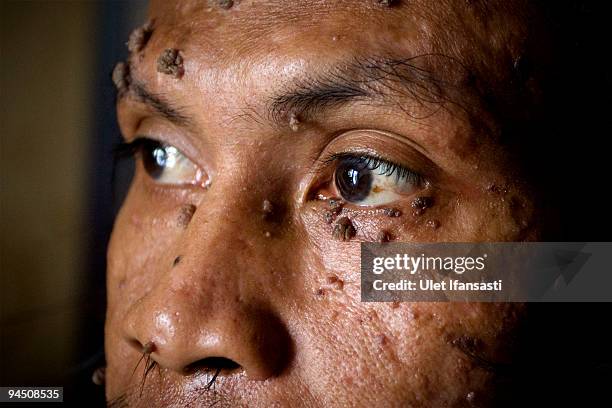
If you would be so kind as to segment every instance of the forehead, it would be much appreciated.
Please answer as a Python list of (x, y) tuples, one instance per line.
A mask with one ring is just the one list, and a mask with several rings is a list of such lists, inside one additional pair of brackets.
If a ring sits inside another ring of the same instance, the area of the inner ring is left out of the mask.
[(519, 54), (526, 33), (522, 23), (527, 6), (517, 1), (495, 2), (480, 2), (475, 0), (395, 1), (391, 7), (382, 5), (376, 0), (324, 1), (236, 1), (230, 9), (219, 8), (216, 1), (191, 1), (171, 2), (156, 0), (151, 3), (150, 15), (155, 21), (156, 37), (175, 43), (180, 48), (190, 48), (197, 53), (197, 58), (211, 67), (224, 65), (248, 58), (266, 57), (272, 54), (305, 59), (331, 56), (338, 59), (357, 53), (369, 55), (403, 54), (407, 57), (428, 53), (442, 53), (470, 64), (483, 57), (492, 60), (504, 53)]

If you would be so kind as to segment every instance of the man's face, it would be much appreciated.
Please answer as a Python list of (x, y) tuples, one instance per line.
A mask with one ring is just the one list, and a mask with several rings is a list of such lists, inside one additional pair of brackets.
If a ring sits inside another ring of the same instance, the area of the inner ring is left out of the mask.
[(440, 303), (360, 303), (360, 241), (500, 241), (534, 239), (539, 235), (534, 199), (512, 156), (499, 141), (496, 118), (482, 94), (507, 81), (525, 49), (524, 24), (509, 11), (490, 6), (485, 10), (470, 2), (408, 2), (389, 7), (372, 0), (344, 2), (237, 2), (229, 9), (207, 2), (153, 2), (150, 13), (152, 24), (134, 46), (118, 107), (121, 132), (137, 153), (137, 170), (129, 194), (117, 219), (108, 254), (108, 308), (106, 330), (107, 398), (143, 406), (201, 404), (276, 406), (457, 406), (486, 403), (495, 372), (491, 368), (510, 359), (508, 343), (522, 315), (522, 307), (500, 304)]

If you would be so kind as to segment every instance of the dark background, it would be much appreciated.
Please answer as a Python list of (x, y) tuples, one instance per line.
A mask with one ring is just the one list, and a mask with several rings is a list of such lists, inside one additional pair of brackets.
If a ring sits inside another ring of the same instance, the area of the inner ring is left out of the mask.
[[(144, 1), (2, 1), (0, 64), (1, 129), (0, 160), (1, 220), (0, 385), (64, 385), (66, 401), (88, 406), (103, 405), (103, 389), (90, 383), (93, 369), (103, 364), (103, 329), (105, 302), (104, 276), (106, 244), (127, 178), (121, 176), (114, 188), (112, 181), (112, 147), (119, 139), (114, 110), (115, 93), (109, 77), (115, 63), (128, 55), (124, 44), (131, 29), (144, 21)], [(541, 113), (540, 124), (529, 128), (521, 144), (528, 169), (532, 168), (548, 197), (547, 209), (561, 212), (563, 241), (610, 241), (610, 155), (611, 79), (609, 22), (610, 8), (605, 2), (543, 1), (561, 39), (553, 53), (558, 56), (550, 84), (550, 109)], [(525, 324), (521, 356), (502, 376), (499, 405), (588, 406), (608, 405), (612, 372), (609, 333), (611, 305), (607, 304), (532, 304), (532, 317)], [(521, 132), (520, 124), (508, 123), (515, 134)]]
[(94, 369), (104, 364), (103, 335), (105, 300), (105, 253), (115, 211), (120, 203), (123, 180), (119, 180), (119, 194), (113, 194), (112, 173), (112, 147), (120, 140), (114, 111), (115, 93), (110, 77), (114, 64), (127, 56), (126, 43), (130, 30), (145, 21), (146, 5), (145, 1), (1, 1), (1, 143), (0, 147), (1, 207), (0, 385), (56, 385), (65, 387), (65, 402), (88, 401), (87, 406), (103, 405), (103, 388), (92, 385), (91, 376)]

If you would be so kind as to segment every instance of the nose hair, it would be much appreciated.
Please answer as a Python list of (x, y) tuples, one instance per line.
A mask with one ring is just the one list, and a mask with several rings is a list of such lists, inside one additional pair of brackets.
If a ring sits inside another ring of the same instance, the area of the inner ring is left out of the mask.
[(169, 305), (162, 311), (150, 313), (143, 311), (152, 305), (147, 300), (137, 307), (144, 310), (133, 314), (141, 316), (138, 321), (132, 320), (128, 324), (128, 341), (140, 353), (147, 353), (162, 367), (183, 374), (219, 369), (225, 375), (243, 371), (250, 380), (264, 380), (279, 373), (289, 360), (291, 352), (291, 342), (284, 325), (274, 314), (264, 309), (251, 309), (234, 310), (214, 319), (206, 319), (205, 312), (197, 314), (202, 320), (199, 324), (194, 325), (191, 318), (182, 318), (182, 314), (189, 312), (184, 308), (179, 312), (176, 305)]
[[(222, 375), (243, 371), (250, 380), (264, 380), (279, 373), (287, 366), (292, 355), (292, 342), (284, 324), (268, 301), (266, 288), (274, 285), (261, 281), (261, 276), (272, 276), (266, 269), (272, 267), (268, 252), (253, 245), (245, 246), (245, 240), (239, 238), (250, 231), (244, 231), (244, 223), (230, 222), (226, 219), (215, 223), (207, 221), (201, 223), (202, 228), (198, 228), (198, 222), (195, 217), (184, 239), (180, 264), (157, 273), (158, 278), (149, 292), (130, 308), (124, 321), (124, 337), (140, 354), (145, 344), (153, 344), (150, 357), (162, 367), (185, 375), (199, 370), (222, 369)], [(227, 237), (231, 237), (240, 242), (229, 243)], [(228, 231), (237, 226), (243, 230), (237, 231)], [(242, 246), (245, 251), (235, 251)], [(225, 242), (222, 247), (217, 242)]]

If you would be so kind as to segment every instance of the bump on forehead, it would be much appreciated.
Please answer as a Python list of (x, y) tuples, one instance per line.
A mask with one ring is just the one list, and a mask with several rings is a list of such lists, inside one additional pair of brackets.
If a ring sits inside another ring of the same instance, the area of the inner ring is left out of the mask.
[(237, 44), (247, 43), (247, 48), (264, 35), (269, 35), (288, 27), (296, 31), (310, 30), (326, 21), (344, 22), (343, 29), (362, 29), (363, 19), (366, 18), (372, 22), (382, 24), (390, 12), (397, 13), (396, 8), (382, 7), (376, 0), (304, 1), (291, 2), (279, 0), (257, 1), (236, 1), (233, 7), (227, 10), (216, 7), (213, 1), (196, 1), (170, 2), (153, 0), (151, 4), (151, 14), (164, 20), (166, 24), (188, 28), (188, 32), (195, 33), (205, 30), (208, 37), (215, 36), (233, 41)]
[[(490, 61), (496, 61), (496, 53), (512, 53), (516, 57), (526, 36), (524, 23), (532, 8), (522, 0), (503, 1), (459, 0), (441, 0), (433, 2), (422, 0), (403, 0), (393, 7), (382, 6), (377, 0), (309, 0), (288, 2), (283, 0), (251, 1), (236, 1), (234, 7), (228, 10), (218, 8), (210, 1), (192, 1), (172, 2), (153, 0), (151, 10), (152, 16), (165, 20), (161, 23), (172, 26), (169, 33), (181, 42), (197, 38), (203, 49), (223, 49), (235, 56), (242, 56), (250, 51), (257, 51), (288, 40), (301, 38), (302, 34), (308, 34), (307, 38), (328, 34), (332, 30), (349, 37), (367, 38), (369, 32), (383, 28), (387, 31), (396, 32), (397, 36), (389, 39), (390, 45), (409, 42), (415, 53), (440, 52), (462, 59), (463, 54), (478, 54)], [(338, 52), (342, 51), (351, 44), (343, 43)], [(411, 35), (402, 36), (402, 31), (412, 30)], [(302, 44), (306, 48), (311, 44)]]
[[(422, 55), (441, 55), (445, 58), (429, 58), (433, 65), (425, 68), (442, 73), (451, 72), (450, 61), (455, 61), (470, 74), (465, 77), (478, 84), (473, 87), (479, 93), (485, 92), (490, 105), (503, 103), (494, 101), (501, 95), (507, 94), (502, 85), (512, 83), (514, 64), (523, 54), (529, 38), (530, 26), (524, 22), (533, 15), (533, 9), (523, 0), (502, 1), (456, 0), (442, 0), (434, 2), (422, 0), (401, 1), (394, 7), (381, 6), (376, 0), (324, 1), (236, 1), (230, 10), (221, 9), (208, 1), (175, 2), (153, 1), (150, 17), (160, 21), (160, 34), (156, 41), (158, 49), (177, 44), (188, 50), (186, 54), (200, 62), (200, 68), (220, 68), (220, 73), (231, 67), (233, 71), (240, 71), (238, 64), (252, 65), (261, 58), (264, 64), (289, 64), (293, 61), (313, 61), (313, 67), (332, 64), (353, 58), (393, 54), (412, 58)], [(343, 42), (334, 43), (330, 39), (337, 34), (346, 38)]]

